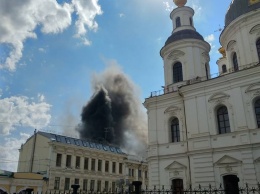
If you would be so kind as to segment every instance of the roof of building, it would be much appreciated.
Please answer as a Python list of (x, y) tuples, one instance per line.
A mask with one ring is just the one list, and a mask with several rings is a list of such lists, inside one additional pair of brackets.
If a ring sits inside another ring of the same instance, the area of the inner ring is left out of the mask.
[(184, 39), (194, 39), (203, 40), (204, 42), (204, 38), (197, 32), (193, 30), (190, 30), (186, 29), (184, 30), (178, 31), (174, 33), (169, 37), (165, 43), (165, 46), (173, 42)]
[(99, 150), (112, 153), (125, 155), (125, 154), (118, 146), (102, 143), (87, 139), (80, 139), (66, 136), (50, 133), (39, 131), (37, 133), (42, 135), (42, 136), (46, 137), (52, 141), (53, 141), (65, 144), (73, 145), (77, 146), (90, 148)]
[(260, 1), (258, 0), (233, 0), (233, 1), (230, 6), (226, 14), (225, 19), (225, 26), (227, 26), (234, 20), (240, 16), (247, 13), (259, 8), (260, 8)]

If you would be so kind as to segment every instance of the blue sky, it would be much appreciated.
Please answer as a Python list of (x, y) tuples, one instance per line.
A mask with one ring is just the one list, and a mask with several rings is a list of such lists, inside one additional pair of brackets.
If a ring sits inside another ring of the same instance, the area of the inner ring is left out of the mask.
[[(142, 103), (151, 91), (160, 90), (164, 83), (163, 72), (163, 61), (158, 53), (166, 40), (170, 36), (172, 29), (172, 24), (169, 17), (170, 11), (175, 7), (172, 1), (168, 0), (63, 0), (1, 0), (0, 5), (0, 15), (2, 19), (0, 26), (0, 154), (0, 169), (16, 171), (18, 156), (18, 148), (33, 132), (35, 128), (39, 130), (50, 130), (61, 133), (65, 132), (73, 135), (75, 125), (79, 123), (81, 110), (92, 95), (91, 79), (93, 74), (102, 72), (112, 64), (116, 64), (133, 81), (140, 92), (139, 97)], [(217, 51), (219, 47), (219, 28), (224, 26), (224, 17), (231, 0), (210, 1), (206, 0), (188, 0), (188, 5), (195, 10), (194, 22), (196, 29), (212, 46), (210, 57), (211, 74), (217, 73), (216, 61), (220, 56)]]

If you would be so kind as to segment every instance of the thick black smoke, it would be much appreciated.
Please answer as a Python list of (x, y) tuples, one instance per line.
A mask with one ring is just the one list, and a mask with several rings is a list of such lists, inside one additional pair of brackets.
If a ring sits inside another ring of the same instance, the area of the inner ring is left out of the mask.
[(94, 94), (87, 104), (83, 108), (81, 116), (81, 123), (79, 131), (81, 138), (88, 138), (106, 141), (110, 143), (125, 147), (131, 150), (135, 149), (135, 146), (143, 146), (146, 144), (147, 126), (146, 115), (142, 108), (142, 104), (139, 99), (138, 92), (135, 85), (132, 82), (117, 66), (110, 66), (109, 68), (99, 75), (94, 76), (93, 82)]

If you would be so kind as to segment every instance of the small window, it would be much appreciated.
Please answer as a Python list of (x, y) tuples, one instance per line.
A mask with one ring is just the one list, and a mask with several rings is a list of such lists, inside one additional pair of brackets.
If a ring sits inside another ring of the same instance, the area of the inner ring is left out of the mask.
[(173, 83), (176, 83), (184, 80), (183, 79), (182, 64), (180, 62), (178, 62), (174, 64), (173, 67)]
[(208, 70), (208, 64), (206, 62), (205, 66), (205, 70), (207, 81), (209, 79)]
[(61, 142), (61, 140), (60, 136), (55, 135), (56, 140), (57, 142)]
[(176, 28), (180, 27), (181, 26), (181, 22), (180, 17), (177, 17), (176, 20)]
[(89, 143), (85, 141), (82, 141), (83, 146), (85, 147), (89, 147)]
[(89, 160), (89, 158), (84, 158), (84, 170), (88, 170)]
[(189, 18), (190, 24), (192, 26), (193, 26), (193, 22), (192, 17)]
[(120, 148), (116, 148), (117, 153), (121, 154), (122, 152)]
[(112, 165), (112, 173), (116, 173), (116, 162), (113, 162)]
[(79, 169), (80, 169), (80, 156), (76, 156), (76, 168)]
[(175, 179), (173, 180), (172, 181), (172, 190), (175, 192), (173, 193), (179, 194), (183, 194), (183, 180), (181, 179)]
[(119, 163), (119, 174), (122, 174), (123, 172), (123, 164), (121, 163)]
[(256, 43), (257, 52), (259, 60), (260, 62), (260, 38), (259, 38)]
[(113, 152), (115, 152), (115, 148), (111, 147), (110, 146), (110, 151)]
[(65, 181), (64, 190), (69, 190), (70, 188), (70, 178), (65, 178)]
[(79, 140), (77, 140), (75, 139), (74, 141), (77, 146), (80, 146)]
[(217, 116), (218, 126), (219, 134), (229, 133), (230, 131), (230, 127), (229, 118), (228, 111), (226, 106), (222, 106), (217, 109)]
[(101, 180), (98, 180), (97, 183), (97, 191), (101, 191)]
[(60, 184), (60, 177), (55, 177), (54, 188), (54, 190), (59, 190)]
[(112, 192), (115, 192), (116, 190), (116, 183), (114, 182), (112, 182)]
[(138, 170), (138, 178), (141, 178), (142, 176), (142, 171), (140, 170)]
[(238, 62), (237, 55), (235, 52), (233, 55), (233, 65), (234, 71), (238, 71), (239, 69)]
[(95, 186), (95, 180), (91, 180), (90, 185), (90, 190), (93, 191)]
[(74, 184), (79, 184), (79, 180), (80, 179), (76, 178), (75, 177)]
[(176, 118), (174, 118), (171, 122), (171, 141), (174, 142), (180, 142), (180, 135), (179, 124), (179, 120)]
[(109, 172), (109, 161), (105, 161), (105, 172)]
[(88, 185), (88, 180), (87, 179), (83, 179), (83, 191), (87, 191)]
[(71, 142), (69, 138), (65, 138), (66, 143), (70, 144)]
[(98, 160), (98, 171), (102, 171), (102, 160)]
[(258, 128), (260, 128), (260, 99), (258, 99), (255, 103), (255, 111), (257, 123)]
[(101, 145), (96, 143), (96, 147), (97, 149), (101, 149), (103, 147)]
[(71, 167), (71, 155), (67, 155), (66, 160), (66, 167)]
[(89, 143), (91, 148), (94, 148), (95, 146), (95, 144), (93, 143)]
[(222, 66), (222, 73), (226, 73), (227, 72), (227, 68), (225, 64), (223, 65)]
[(105, 181), (105, 191), (107, 192), (109, 188), (109, 182), (107, 181)]
[(62, 154), (57, 153), (56, 160), (56, 165), (57, 167), (61, 167), (62, 158)]
[(108, 147), (104, 145), (103, 144), (103, 149), (106, 151), (108, 151)]
[(92, 159), (91, 162), (91, 170), (94, 171), (95, 171), (95, 159)]

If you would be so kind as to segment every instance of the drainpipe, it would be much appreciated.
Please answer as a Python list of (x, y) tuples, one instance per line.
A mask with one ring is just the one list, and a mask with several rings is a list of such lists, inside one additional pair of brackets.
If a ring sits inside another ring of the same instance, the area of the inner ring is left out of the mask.
[(33, 168), (34, 157), (35, 153), (36, 139), (36, 134), (37, 136), (36, 132), (36, 128), (34, 131), (34, 136), (33, 145), (31, 159), (31, 163), (29, 172), (32, 172)]
[(192, 184), (191, 173), (191, 165), (189, 153), (189, 149), (188, 134), (187, 127), (186, 114), (185, 103), (183, 94), (180, 92), (180, 89), (178, 89), (178, 93), (181, 98), (182, 98), (184, 110), (184, 119), (186, 130), (185, 129), (186, 134), (187, 150), (188, 155), (187, 153), (188, 160), (189, 170), (189, 177), (190, 185)]

